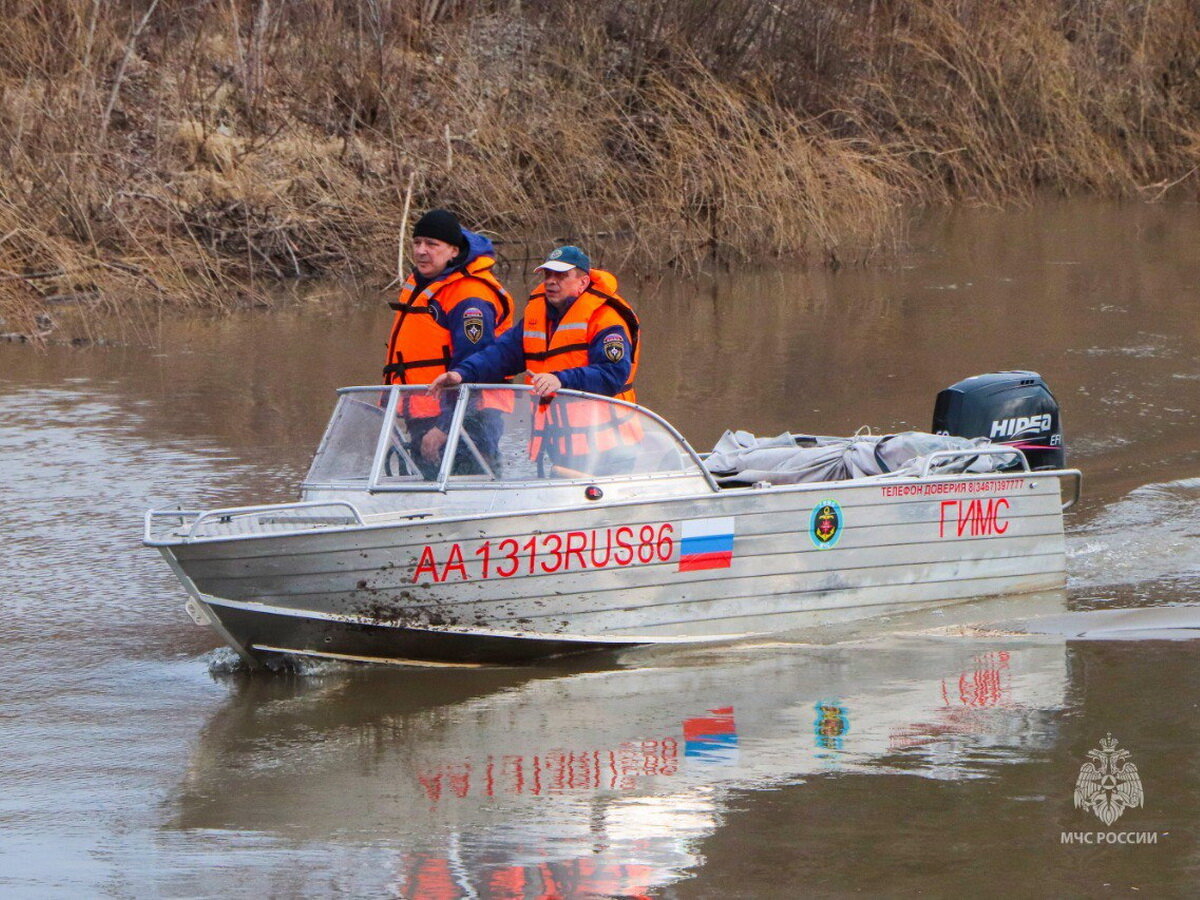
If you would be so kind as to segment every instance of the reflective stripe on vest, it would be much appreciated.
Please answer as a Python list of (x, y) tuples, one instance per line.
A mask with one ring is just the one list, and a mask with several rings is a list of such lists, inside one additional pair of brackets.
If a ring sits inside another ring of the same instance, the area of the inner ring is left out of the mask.
[[(389, 341), (387, 361), (383, 371), (384, 384), (428, 384), (448, 369), (452, 359), (451, 332), (435, 319), (431, 303), (437, 300), (447, 316), (465, 299), (460, 290), (457, 299), (447, 296), (449, 289), (466, 281), (484, 285), (488, 289), (480, 299), (491, 304), (496, 320), (495, 335), (501, 335), (511, 324), (512, 300), (490, 271), (494, 261), (489, 257), (480, 257), (468, 266), (430, 284), (414, 298), (415, 278), (409, 275), (396, 302), (388, 304), (397, 311)], [(435, 417), (442, 411), (437, 398), (406, 394), (403, 414), (419, 418)], [(513, 398), (508, 392), (492, 392), (480, 402), (482, 407), (509, 410), (513, 409)]]
[[(590, 270), (593, 283), (570, 307), (552, 335), (547, 338), (548, 328), (545, 294), (541, 284), (530, 296), (524, 316), (523, 350), (527, 367), (534, 372), (550, 372), (589, 365), (588, 350), (596, 333), (617, 324), (623, 326), (631, 348), (631, 367), (629, 379), (615, 397), (636, 404), (635, 384), (640, 358), (640, 323), (631, 306), (615, 292), (616, 279), (609, 273), (599, 270)], [(601, 310), (611, 311), (616, 316), (602, 316), (610, 320), (598, 325), (592, 319)], [(613, 286), (613, 291), (604, 290), (596, 284)]]
[[(639, 322), (631, 307), (619, 295), (590, 287), (573, 303), (548, 339), (547, 302), (540, 286), (530, 297), (525, 311), (523, 348), (527, 367), (533, 372), (553, 372), (589, 365), (588, 351), (592, 337), (606, 329), (618, 324), (624, 329), (631, 346), (631, 368), (629, 380), (615, 398), (636, 403), (634, 385), (639, 358)], [(581, 458), (639, 442), (643, 436), (634, 410), (613, 405), (563, 398), (561, 402), (543, 401), (536, 407), (531, 456), (536, 459), (544, 447), (556, 459)], [(607, 273), (592, 269), (593, 282), (603, 279), (615, 287), (615, 278)]]

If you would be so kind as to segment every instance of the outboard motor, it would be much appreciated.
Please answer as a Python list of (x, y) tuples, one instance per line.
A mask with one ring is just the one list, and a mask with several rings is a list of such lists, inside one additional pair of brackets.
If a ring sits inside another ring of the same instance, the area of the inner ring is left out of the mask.
[(940, 392), (937, 397), (932, 426), (933, 433), (972, 438), (983, 437), (1021, 449), (1025, 454), (1032, 469), (1063, 468), (1066, 460), (1058, 403), (1040, 375), (1030, 371), (1008, 371), (970, 377)]

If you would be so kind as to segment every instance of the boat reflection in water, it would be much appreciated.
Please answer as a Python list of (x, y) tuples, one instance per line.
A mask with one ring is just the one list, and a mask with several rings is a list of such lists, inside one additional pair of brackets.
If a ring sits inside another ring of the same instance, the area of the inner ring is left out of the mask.
[(230, 703), (207, 726), (178, 799), (177, 828), (254, 830), (290, 841), (381, 848), (379, 890), (407, 897), (521, 897), (641, 894), (674, 881), (701, 863), (700, 843), (719, 828), (733, 792), (795, 783), (830, 773), (905, 772), (938, 779), (986, 777), (998, 761), (1023, 759), (1055, 739), (1054, 712), (1063, 706), (1067, 674), (1065, 645), (1054, 639), (942, 635), (887, 636), (827, 646), (783, 642), (711, 649), (645, 649), (625, 653), (618, 669), (554, 668), (397, 672), (357, 669), (298, 679), (245, 679)]

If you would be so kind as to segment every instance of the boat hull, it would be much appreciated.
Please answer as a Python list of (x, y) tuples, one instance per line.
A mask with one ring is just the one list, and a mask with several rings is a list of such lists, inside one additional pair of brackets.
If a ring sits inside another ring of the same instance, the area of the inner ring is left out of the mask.
[(1053, 474), (1024, 473), (1009, 477), (957, 477), (731, 490), (716, 494), (505, 515), (482, 515), (175, 542), (160, 546), (210, 623), (250, 660), (278, 652), (390, 662), (518, 663), (566, 652), (660, 642), (713, 641), (801, 628), (974, 597), (1055, 589), (1065, 583), (1060, 481)]
[(522, 665), (569, 653), (610, 651), (638, 643), (629, 641), (575, 640), (523, 633), (519, 639), (509, 632), (490, 633), (486, 630), (424, 629), (384, 623), (289, 613), (255, 604), (235, 605), (226, 602), (208, 601), (206, 611), (217, 618), (239, 647), (259, 661), (283, 654), (396, 665), (450, 665), (467, 667), (485, 665)]

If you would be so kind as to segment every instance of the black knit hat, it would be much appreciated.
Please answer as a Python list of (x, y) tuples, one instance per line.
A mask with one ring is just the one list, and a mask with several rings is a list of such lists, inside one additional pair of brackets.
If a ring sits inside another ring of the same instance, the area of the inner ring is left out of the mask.
[(417, 221), (413, 231), (413, 238), (426, 237), (435, 239), (462, 249), (466, 247), (467, 242), (460, 225), (455, 215), (447, 210), (441, 209), (435, 209), (427, 212)]

